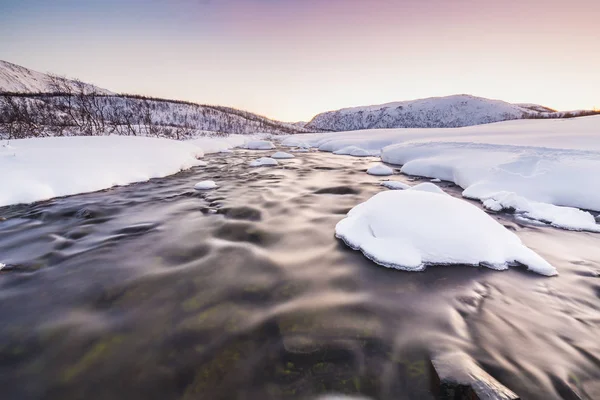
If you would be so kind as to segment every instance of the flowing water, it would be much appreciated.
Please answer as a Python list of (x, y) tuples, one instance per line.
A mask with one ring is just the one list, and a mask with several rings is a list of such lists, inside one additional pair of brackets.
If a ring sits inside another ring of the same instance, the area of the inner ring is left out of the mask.
[[(0, 273), (0, 387), (2, 399), (305, 399), (328, 393), (358, 394), (375, 399), (431, 399), (428, 359), (435, 352), (458, 351), (468, 354), (490, 374), (525, 399), (592, 398), (600, 379), (600, 235), (524, 225), (506, 215), (494, 216), (559, 269), (560, 277), (547, 278), (517, 268), (502, 272), (470, 267), (432, 267), (421, 273), (402, 272), (377, 266), (333, 237), (334, 227), (349, 209), (383, 189), (378, 178), (364, 174), (372, 159), (360, 159), (321, 153), (302, 153), (274, 168), (248, 168), (248, 162), (264, 152), (238, 152), (206, 156), (209, 164), (163, 179), (30, 205), (0, 208), (0, 261), (8, 264)], [(221, 187), (209, 192), (193, 191), (194, 183), (213, 178)], [(441, 183), (450, 194), (459, 195), (457, 188)]]

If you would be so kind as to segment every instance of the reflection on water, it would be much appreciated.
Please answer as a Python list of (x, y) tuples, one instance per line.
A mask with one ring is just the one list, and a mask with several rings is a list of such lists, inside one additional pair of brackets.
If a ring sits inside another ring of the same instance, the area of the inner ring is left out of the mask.
[[(501, 272), (469, 267), (431, 267), (424, 273), (410, 273), (380, 268), (334, 239), (333, 228), (349, 209), (381, 190), (379, 179), (363, 173), (371, 161), (318, 153), (299, 154), (276, 168), (248, 169), (247, 162), (263, 153), (238, 151), (232, 154), (208, 156), (209, 164), (165, 179), (37, 204), (0, 209), (0, 261), (9, 265), (0, 273), (0, 379), (3, 399), (255, 399), (310, 398), (328, 393), (358, 394), (377, 399), (430, 399), (430, 373), (427, 361), (430, 353), (457, 349), (471, 356), (491, 375), (526, 399), (589, 398), (600, 378), (600, 235), (519, 225), (507, 216), (496, 217), (560, 270), (560, 277), (546, 278), (517, 269)], [(221, 186), (210, 192), (193, 191), (194, 182), (213, 179)]]

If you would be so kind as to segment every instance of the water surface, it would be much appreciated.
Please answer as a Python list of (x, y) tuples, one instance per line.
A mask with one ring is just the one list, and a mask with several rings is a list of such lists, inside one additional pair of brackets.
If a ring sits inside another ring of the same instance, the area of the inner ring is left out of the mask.
[[(350, 208), (383, 190), (379, 179), (364, 172), (374, 159), (360, 159), (321, 153), (300, 153), (275, 168), (248, 168), (248, 162), (267, 153), (239, 151), (205, 157), (209, 164), (163, 179), (35, 204), (0, 208), (0, 261), (9, 264), (0, 274), (0, 385), (3, 399), (304, 399), (331, 392), (364, 395), (376, 399), (431, 399), (428, 355), (440, 351), (461, 351), (473, 357), (489, 373), (524, 399), (592, 398), (600, 379), (600, 235), (523, 224), (506, 215), (494, 216), (559, 269), (560, 277), (547, 278), (517, 268), (502, 272), (470, 267), (432, 267), (421, 273), (402, 272), (377, 266), (333, 237), (334, 227)], [(218, 181), (220, 188), (206, 193), (193, 190), (194, 183), (208, 179)], [(450, 194), (459, 195), (457, 188), (441, 183)], [(412, 178), (395, 176), (406, 183)]]

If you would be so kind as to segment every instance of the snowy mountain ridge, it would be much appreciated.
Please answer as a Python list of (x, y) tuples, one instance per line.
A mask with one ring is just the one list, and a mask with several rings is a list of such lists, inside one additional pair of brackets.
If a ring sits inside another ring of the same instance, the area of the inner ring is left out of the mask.
[(493, 100), (464, 94), (444, 97), (436, 97), (368, 106), (347, 108), (318, 114), (305, 126), (310, 129), (318, 129), (330, 131), (343, 131), (384, 128), (429, 128), (460, 127), (498, 122), (507, 120), (537, 118), (561, 118), (567, 115), (543, 106), (532, 104), (513, 104), (498, 100)]
[(108, 134), (153, 136), (182, 139), (211, 134), (251, 134), (259, 132), (278, 134), (288, 134), (314, 132), (299, 125), (277, 121), (249, 112), (228, 107), (205, 105), (189, 102), (115, 93), (84, 82), (59, 77), (39, 72), (8, 62), (0, 60), (0, 138), (15, 138), (74, 135), (104, 135)]
[(56, 91), (57, 84), (67, 86), (76, 91), (79, 84), (83, 85), (86, 91), (101, 94), (115, 94), (108, 90), (100, 88), (94, 85), (60, 77), (54, 76), (29, 69), (6, 61), (0, 60), (0, 92), (21, 93), (51, 93)]

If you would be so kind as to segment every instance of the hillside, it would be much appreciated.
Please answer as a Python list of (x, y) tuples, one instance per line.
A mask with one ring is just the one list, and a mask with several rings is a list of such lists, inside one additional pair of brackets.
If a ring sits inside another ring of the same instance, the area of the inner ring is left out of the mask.
[(0, 92), (25, 93), (48, 93), (55, 92), (58, 86), (62, 85), (67, 86), (73, 91), (77, 90), (82, 86), (86, 92), (93, 92), (101, 94), (113, 94), (113, 92), (87, 83), (55, 76), (35, 71), (9, 62), (0, 60)]
[(252, 113), (227, 107), (195, 104), (190, 102), (153, 98), (135, 95), (117, 94), (80, 81), (62, 78), (38, 72), (4, 61), (0, 61), (0, 138), (16, 138), (71, 135), (105, 135), (109, 134), (153, 136), (184, 139), (209, 134), (250, 134), (260, 132), (276, 134), (288, 134), (313, 132), (301, 126), (280, 122)]
[(306, 126), (307, 128), (331, 131), (344, 131), (366, 129), (389, 128), (431, 128), (460, 127), (498, 122), (508, 120), (531, 118), (559, 118), (585, 114), (585, 112), (577, 112), (573, 115), (566, 113), (559, 113), (549, 108), (533, 104), (513, 104), (502, 101), (488, 99), (467, 95), (455, 95), (446, 97), (440, 97), (398, 102), (372, 106), (348, 108), (322, 113), (314, 117)]

